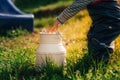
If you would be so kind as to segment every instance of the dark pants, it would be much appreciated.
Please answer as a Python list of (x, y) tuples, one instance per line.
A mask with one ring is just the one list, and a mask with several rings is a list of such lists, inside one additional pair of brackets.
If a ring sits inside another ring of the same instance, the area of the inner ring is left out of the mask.
[(88, 47), (89, 53), (92, 53), (95, 58), (99, 60), (100, 60), (104, 59), (109, 60), (109, 54), (112, 53), (113, 53), (114, 45), (114, 40), (119, 36), (120, 32), (120, 10), (119, 6), (120, 7), (117, 3), (118, 2), (102, 2), (102, 3), (95, 5), (89, 5), (88, 8), (89, 13), (93, 21), (93, 23), (89, 31), (87, 36), (88, 38)]

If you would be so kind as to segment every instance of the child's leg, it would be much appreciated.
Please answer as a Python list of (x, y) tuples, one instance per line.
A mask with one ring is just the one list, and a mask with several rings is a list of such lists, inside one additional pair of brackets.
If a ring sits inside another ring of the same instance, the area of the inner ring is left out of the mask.
[(109, 60), (109, 54), (112, 53), (113, 53), (114, 45), (114, 41), (116, 38), (120, 33), (120, 28), (119, 23), (117, 26), (116, 24), (118, 23), (115, 23), (115, 25), (112, 25), (108, 24), (110, 25), (106, 24), (99, 24), (95, 26), (92, 26), (89, 32), (88, 33), (88, 46), (89, 54), (90, 52), (93, 56), (95, 58), (100, 61), (103, 59), (105, 60)]

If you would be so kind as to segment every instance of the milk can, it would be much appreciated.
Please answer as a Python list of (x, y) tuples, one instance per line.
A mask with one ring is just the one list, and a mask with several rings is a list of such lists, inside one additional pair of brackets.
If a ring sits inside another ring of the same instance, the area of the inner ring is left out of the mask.
[(62, 38), (60, 32), (49, 33), (42, 31), (44, 32), (40, 32), (40, 43), (37, 49), (36, 54), (36, 65), (40, 67), (46, 64), (46, 59), (49, 59), (59, 66), (62, 65), (64, 65), (66, 61), (65, 54), (66, 56), (66, 50), (63, 45), (62, 40)]

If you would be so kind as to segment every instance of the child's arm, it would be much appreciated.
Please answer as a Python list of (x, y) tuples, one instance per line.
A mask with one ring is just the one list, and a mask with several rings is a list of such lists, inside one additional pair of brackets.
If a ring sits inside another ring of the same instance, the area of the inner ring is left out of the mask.
[(69, 19), (81, 10), (87, 7), (87, 5), (91, 3), (92, 2), (97, 1), (95, 0), (76, 0), (71, 4), (73, 5), (71, 5), (65, 9), (64, 10), (57, 18), (55, 22), (54, 23), (53, 27), (48, 30), (48, 32), (54, 31), (58, 29), (58, 25), (61, 24), (63, 24)]
[(87, 7), (87, 5), (91, 3), (92, 2), (97, 1), (95, 0), (75, 0), (72, 5), (71, 5), (64, 10), (57, 18), (58, 21), (62, 24), (63, 24), (69, 19), (81, 10)]

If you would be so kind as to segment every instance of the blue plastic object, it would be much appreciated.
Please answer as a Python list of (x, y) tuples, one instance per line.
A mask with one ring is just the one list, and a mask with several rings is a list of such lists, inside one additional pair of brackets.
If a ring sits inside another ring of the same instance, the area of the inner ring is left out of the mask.
[(29, 31), (29, 32), (33, 32), (34, 26), (34, 16), (31, 14), (27, 14), (21, 11), (16, 7), (12, 1), (13, 0), (0, 0), (0, 30), (2, 30), (15, 29), (20, 27)]

